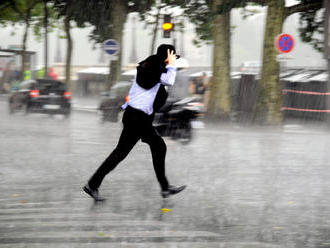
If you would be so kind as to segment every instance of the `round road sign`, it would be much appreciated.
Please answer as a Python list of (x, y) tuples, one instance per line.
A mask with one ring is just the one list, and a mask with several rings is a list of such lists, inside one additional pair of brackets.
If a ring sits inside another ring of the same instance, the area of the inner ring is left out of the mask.
[(276, 40), (276, 47), (279, 52), (284, 53), (288, 53), (292, 51), (294, 47), (294, 40), (292, 36), (288, 34), (282, 34), (278, 36)]
[(111, 55), (116, 55), (118, 53), (119, 49), (119, 45), (117, 41), (112, 39), (109, 39), (104, 42), (104, 48), (105, 52)]

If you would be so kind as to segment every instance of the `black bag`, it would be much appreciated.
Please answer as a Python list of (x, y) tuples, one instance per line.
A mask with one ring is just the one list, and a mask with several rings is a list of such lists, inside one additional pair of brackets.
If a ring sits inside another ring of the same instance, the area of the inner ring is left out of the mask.
[(161, 84), (157, 93), (154, 101), (153, 108), (154, 112), (156, 112), (160, 110), (162, 106), (164, 106), (166, 102), (168, 96), (168, 92), (166, 91), (165, 86)]
[(156, 85), (160, 80), (161, 74), (165, 72), (166, 74), (167, 70), (165, 67), (165, 64), (161, 62), (159, 56), (155, 55), (152, 55), (143, 61), (139, 63), (139, 65), (137, 68), (137, 74), (136, 81), (139, 86), (145, 89), (150, 89)]
[[(162, 73), (166, 73), (167, 69), (165, 68), (165, 64), (161, 61), (159, 56), (155, 55), (151, 55), (146, 59), (144, 61), (140, 62), (138, 67), (137, 68), (137, 74), (136, 81), (139, 86), (143, 88), (148, 90), (155, 86), (156, 84), (160, 82), (160, 78)], [(164, 85), (161, 84), (158, 91), (154, 101), (153, 106), (154, 112), (158, 111), (165, 103), (167, 99), (168, 95)]]

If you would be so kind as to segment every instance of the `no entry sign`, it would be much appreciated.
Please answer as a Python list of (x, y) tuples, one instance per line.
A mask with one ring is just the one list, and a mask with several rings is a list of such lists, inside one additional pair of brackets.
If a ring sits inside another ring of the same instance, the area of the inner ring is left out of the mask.
[(119, 50), (119, 45), (117, 41), (112, 39), (111, 39), (104, 41), (104, 49), (107, 54), (108, 52), (108, 54), (113, 56), (117, 54)]
[(288, 34), (282, 34), (278, 36), (276, 40), (276, 47), (279, 52), (284, 53), (288, 53), (292, 51), (294, 47), (294, 40), (292, 36)]

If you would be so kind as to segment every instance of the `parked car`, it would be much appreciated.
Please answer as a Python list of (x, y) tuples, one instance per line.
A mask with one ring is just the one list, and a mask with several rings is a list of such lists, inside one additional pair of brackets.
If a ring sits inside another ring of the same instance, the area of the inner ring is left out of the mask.
[(106, 121), (117, 122), (120, 111), (122, 110), (121, 107), (125, 102), (125, 100), (128, 95), (129, 90), (133, 82), (131, 81), (121, 81), (112, 86), (110, 90), (110, 91), (105, 92), (101, 93), (102, 99), (99, 105), (99, 110), (101, 115), (101, 119), (103, 122)]
[(62, 114), (66, 116), (66, 117), (70, 115), (71, 109), (71, 93), (67, 89), (66, 85), (60, 81), (49, 79), (38, 79), (34, 80), (30, 80), (24, 81), (19, 84), (18, 89), (14, 90), (11, 94), (9, 98), (9, 112), (13, 113), (17, 111), (23, 111), (27, 114), (32, 112), (37, 113), (58, 114)]

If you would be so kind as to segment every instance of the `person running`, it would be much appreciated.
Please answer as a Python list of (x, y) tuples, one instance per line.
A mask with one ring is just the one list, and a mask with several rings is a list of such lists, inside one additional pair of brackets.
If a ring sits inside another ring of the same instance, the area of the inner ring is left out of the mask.
[(176, 75), (175, 60), (180, 56), (175, 54), (175, 49), (173, 45), (163, 44), (158, 47), (156, 54), (150, 56), (139, 64), (137, 68), (137, 75), (133, 83), (129, 92), (128, 101), (122, 106), (125, 111), (122, 118), (123, 128), (118, 143), (116, 147), (95, 172), (83, 188), (84, 191), (88, 194), (96, 201), (102, 201), (106, 199), (99, 195), (99, 188), (105, 176), (111, 171), (124, 159), (139, 140), (149, 145), (151, 150), (153, 166), (155, 171), (156, 176), (161, 188), (161, 196), (165, 198), (178, 193), (185, 189), (185, 185), (178, 187), (169, 184), (165, 174), (165, 169), (166, 145), (164, 141), (156, 131), (152, 124), (154, 117), (154, 113), (158, 110), (166, 103), (167, 93), (165, 86), (171, 86), (174, 84)]

